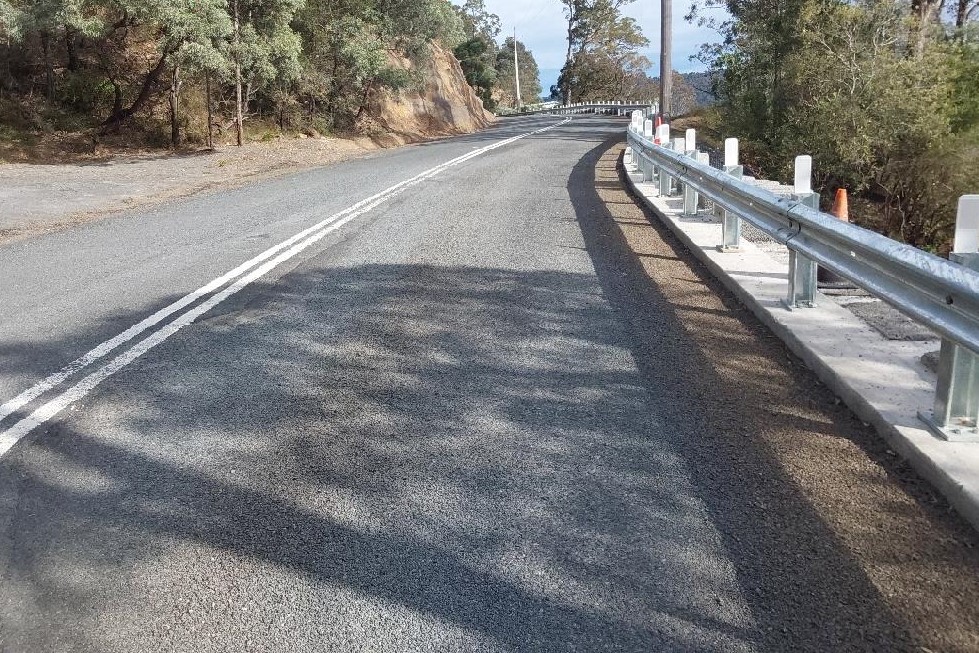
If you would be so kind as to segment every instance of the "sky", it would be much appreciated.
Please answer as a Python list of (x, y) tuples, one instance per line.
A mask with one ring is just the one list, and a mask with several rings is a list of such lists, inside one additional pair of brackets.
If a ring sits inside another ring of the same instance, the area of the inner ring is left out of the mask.
[[(502, 23), (501, 39), (512, 34), (516, 27), (517, 37), (534, 55), (540, 70), (540, 81), (545, 94), (556, 81), (566, 55), (566, 28), (560, 0), (484, 0), (487, 10), (498, 15)], [(699, 62), (690, 60), (690, 56), (697, 53), (702, 43), (716, 41), (716, 33), (707, 28), (688, 23), (682, 18), (689, 8), (689, 1), (682, 0), (673, 4), (673, 68), (680, 72), (700, 71), (705, 67)], [(624, 13), (636, 19), (644, 34), (650, 40), (650, 47), (642, 52), (654, 65), (649, 74), (658, 78), (659, 62), (660, 0), (637, 0), (624, 8)], [(456, 4), (462, 4), (463, 0), (452, 0)]]

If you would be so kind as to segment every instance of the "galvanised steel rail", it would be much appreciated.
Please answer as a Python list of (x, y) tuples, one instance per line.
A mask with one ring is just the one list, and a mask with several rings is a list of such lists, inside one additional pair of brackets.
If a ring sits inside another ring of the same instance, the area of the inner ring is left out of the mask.
[(534, 115), (551, 114), (561, 115), (579, 113), (609, 113), (614, 111), (622, 115), (630, 115), (633, 110), (641, 109), (655, 111), (656, 103), (612, 100), (614, 101), (600, 102), (576, 103), (568, 105), (536, 109), (527, 111), (510, 111), (498, 113), (497, 117), (513, 117)]
[[(697, 160), (690, 154), (656, 144), (643, 130), (641, 118), (628, 128), (628, 142), (634, 155), (656, 169), (656, 173), (679, 180), (725, 210), (751, 223), (795, 253), (842, 276), (944, 337), (935, 419), (945, 438), (953, 422), (974, 432), (979, 391), (979, 297), (979, 272), (846, 222), (806, 205), (803, 198), (783, 198)], [(800, 282), (790, 263), (790, 289), (787, 304), (793, 307), (792, 284)], [(951, 412), (966, 413), (953, 416), (949, 412), (953, 403), (964, 404)]]

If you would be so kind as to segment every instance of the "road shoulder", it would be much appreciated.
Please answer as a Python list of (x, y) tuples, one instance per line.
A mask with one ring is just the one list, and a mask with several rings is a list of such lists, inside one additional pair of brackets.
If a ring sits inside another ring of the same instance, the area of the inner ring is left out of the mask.
[(144, 152), (128, 155), (93, 156), (62, 163), (0, 163), (0, 177), (4, 181), (0, 193), (0, 244), (72, 228), (124, 211), (145, 208), (208, 191), (233, 189), (261, 180), (368, 156), (378, 150), (397, 148), (422, 140), (391, 135), (384, 137), (333, 138), (329, 137), (276, 138), (270, 141), (246, 143), (242, 148), (228, 146), (188, 153)]
[[(788, 588), (809, 587), (809, 597), (770, 591), (780, 583), (768, 583), (765, 595), (757, 595), (751, 609), (761, 623), (780, 623), (799, 636), (800, 650), (806, 647), (806, 630), (795, 622), (808, 611), (799, 601), (830, 601), (832, 566), (817, 542), (834, 539), (849, 562), (861, 570), (898, 622), (905, 624), (915, 641), (914, 650), (977, 650), (979, 610), (970, 596), (979, 595), (979, 539), (967, 523), (952, 511), (943, 497), (855, 415), (716, 279), (650, 208), (640, 205), (626, 189), (621, 159), (624, 143), (610, 143), (594, 170), (594, 187), (607, 208), (593, 226), (595, 247), (618, 250), (605, 275), (609, 282), (642, 289), (613, 291), (629, 305), (647, 304), (647, 320), (636, 323), (636, 334), (647, 343), (638, 349), (645, 374), (655, 375), (668, 390), (661, 401), (685, 406), (703, 414), (695, 442), (706, 441), (708, 446), (690, 447), (690, 468), (703, 470), (704, 487), (725, 487), (726, 497), (715, 501), (713, 513), (743, 577), (784, 574), (783, 582)], [(814, 547), (790, 569), (773, 568), (779, 554), (764, 552), (791, 546), (789, 541), (811, 541)], [(676, 317), (687, 331), (682, 341), (663, 342), (661, 322)], [(867, 605), (866, 601), (854, 595), (841, 600)]]

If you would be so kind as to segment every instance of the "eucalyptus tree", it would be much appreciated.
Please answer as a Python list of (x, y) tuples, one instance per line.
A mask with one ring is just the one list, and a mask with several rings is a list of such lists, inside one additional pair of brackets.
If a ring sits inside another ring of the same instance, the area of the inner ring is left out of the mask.
[[(174, 147), (181, 145), (179, 110), (180, 92), (187, 74), (204, 74), (207, 78), (208, 141), (210, 145), (210, 76), (216, 72), (220, 74), (227, 70), (227, 62), (219, 47), (222, 40), (228, 37), (232, 28), (230, 19), (223, 6), (223, 0), (185, 0), (188, 11), (178, 11), (171, 14), (171, 23), (166, 37), (172, 50), (170, 57), (170, 85), (168, 97), (171, 121), (171, 142)], [(168, 44), (163, 42), (162, 47), (166, 48)], [(180, 3), (172, 3), (172, 8)]]
[[(8, 2), (3, 2), (0, 6), (0, 21), (6, 22), (10, 20), (16, 34), (36, 34), (41, 45), (45, 79), (46, 95), (49, 101), (54, 99), (56, 89), (55, 68), (58, 57), (56, 53), (57, 43), (64, 42), (67, 59), (67, 69), (74, 71), (79, 66), (75, 46), (77, 37), (81, 34), (96, 36), (103, 29), (103, 21), (97, 10), (97, 6), (83, 0), (31, 0), (16, 8)], [(10, 17), (6, 21), (2, 18), (5, 13)]]
[[(541, 96), (542, 90), (539, 78), (539, 71), (537, 63), (531, 51), (527, 49), (521, 41), (517, 40), (516, 45), (522, 101), (533, 103), (537, 102)], [(513, 37), (508, 37), (501, 46), (497, 56), (496, 67), (498, 78), (496, 86), (502, 94), (512, 98), (514, 107), (518, 106), (516, 95), (514, 68), (514, 41)]]
[(459, 44), (453, 52), (459, 61), (467, 80), (482, 100), (484, 107), (490, 110), (494, 109), (493, 90), (500, 76), (496, 69), (497, 57), (499, 49), (496, 41), (501, 29), (499, 16), (488, 11), (483, 0), (467, 0), (457, 10), (461, 18), (466, 40)]
[(302, 0), (229, 0), (227, 7), (231, 23), (230, 33), (226, 41), (224, 51), (230, 63), (235, 91), (235, 119), (236, 141), (239, 146), (243, 143), (243, 123), (246, 109), (257, 91), (277, 81), (290, 82), (299, 77), (301, 70), (299, 57), (302, 49), (301, 36), (290, 27), (303, 5)]
[(347, 128), (367, 111), (372, 94), (383, 89), (402, 89), (414, 83), (413, 74), (399, 59), (407, 58), (420, 64), (429, 56), (431, 43), (438, 42), (451, 49), (465, 40), (463, 20), (446, 0), (309, 0), (294, 23), (302, 36), (304, 69), (301, 84), (303, 101), (312, 117), (317, 106), (324, 105), (332, 125)]
[(979, 37), (967, 27), (956, 29), (954, 14), (936, 23), (935, 3), (882, 0), (850, 2), (839, 0), (710, 0), (726, 8), (728, 17), (717, 25), (724, 40), (703, 52), (717, 78), (717, 121), (726, 134), (740, 136), (758, 174), (783, 175), (795, 154), (805, 152), (813, 155), (817, 186), (830, 193), (842, 186), (857, 194), (862, 210), (854, 214), (855, 221), (924, 248), (943, 251), (949, 246), (957, 196), (975, 191), (975, 172), (979, 149)]
[(482, 101), (484, 108), (492, 111), (495, 107), (495, 102), (493, 98), (493, 91), (497, 84), (498, 74), (495, 66), (496, 58), (490, 58), (491, 47), (489, 42), (481, 35), (476, 35), (459, 44), (454, 50), (454, 54), (459, 62), (468, 83), (475, 91)]
[(634, 19), (623, 15), (622, 8), (635, 0), (562, 0), (567, 27), (567, 57), (557, 85), (567, 101), (589, 99), (601, 99), (593, 96), (615, 93), (622, 88), (625, 77), (649, 64), (639, 53), (640, 49), (648, 45), (648, 41)]

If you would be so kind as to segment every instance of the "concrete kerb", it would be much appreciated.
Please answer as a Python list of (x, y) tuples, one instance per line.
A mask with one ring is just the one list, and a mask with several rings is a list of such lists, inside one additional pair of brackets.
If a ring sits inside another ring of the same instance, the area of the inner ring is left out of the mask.
[(889, 341), (850, 312), (825, 296), (817, 295), (816, 308), (790, 312), (782, 303), (788, 282), (788, 267), (743, 239), (740, 252), (718, 252), (722, 237), (720, 223), (683, 217), (681, 209), (671, 209), (655, 186), (636, 174), (634, 165), (626, 165), (628, 182), (635, 196), (645, 204), (714, 275), (764, 324), (778, 336), (861, 420), (872, 425), (896, 453), (908, 461), (922, 477), (931, 482), (975, 529), (979, 531), (979, 444), (942, 441), (932, 435), (917, 417), (918, 410), (931, 410), (937, 376), (920, 362), (921, 354), (938, 349), (938, 342)]

